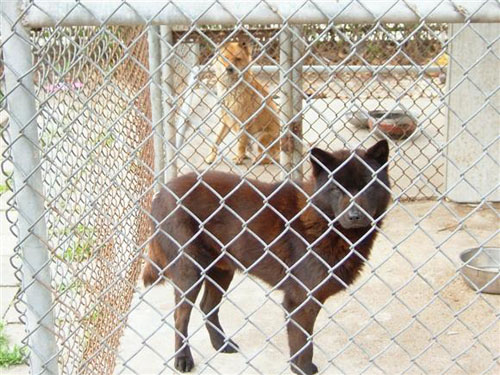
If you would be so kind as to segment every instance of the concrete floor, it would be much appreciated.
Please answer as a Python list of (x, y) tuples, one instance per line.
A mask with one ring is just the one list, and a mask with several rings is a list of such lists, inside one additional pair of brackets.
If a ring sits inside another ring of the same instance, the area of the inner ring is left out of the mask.
[[(395, 205), (388, 215), (382, 234), (377, 241), (369, 264), (352, 288), (329, 299), (319, 316), (315, 331), (315, 361), (323, 374), (398, 373), (408, 370), (410, 374), (424, 373), (477, 374), (489, 369), (486, 373), (497, 374), (500, 367), (494, 360), (500, 352), (499, 295), (478, 295), (468, 287), (457, 273), (459, 252), (485, 241), (492, 246), (500, 246), (500, 237), (490, 237), (498, 227), (497, 214), (490, 208), (480, 208), (443, 202), (423, 201)], [(221, 309), (221, 321), (227, 333), (240, 347), (240, 354), (219, 354), (211, 347), (200, 311), (194, 310), (190, 325), (191, 343), (196, 364), (195, 373), (214, 374), (289, 374), (286, 334), (284, 328), (284, 315), (280, 306), (281, 296), (279, 292), (268, 294), (268, 287), (257, 280), (239, 274), (233, 282)], [(147, 291), (142, 289), (136, 294), (119, 354), (120, 359), (116, 369), (117, 374), (139, 373), (144, 374), (173, 373), (173, 292), (171, 286), (160, 286)], [(464, 226), (457, 226), (459, 219), (468, 216)]]
[[(421, 127), (407, 140), (391, 141), (391, 176), (393, 194), (404, 199), (419, 199), (435, 197), (444, 190), (445, 158), (440, 147), (446, 141), (444, 103), (438, 98), (419, 98), (405, 97), (399, 101), (401, 107), (408, 108), (421, 122)], [(346, 147), (369, 147), (380, 138), (366, 129), (360, 129), (348, 122), (348, 109), (352, 109), (343, 98), (330, 98), (318, 99), (303, 103), (305, 110), (303, 118), (303, 143), (305, 152), (313, 146), (333, 150)], [(209, 154), (220, 123), (218, 111), (214, 110), (217, 104), (216, 98), (202, 90), (197, 90), (193, 96), (191, 120), (193, 125), (186, 133), (186, 142), (180, 150), (181, 154), (178, 164), (184, 172), (208, 168), (203, 159)], [(222, 155), (221, 162), (211, 166), (218, 169), (229, 170), (240, 174), (244, 172), (250, 177), (268, 180), (279, 178), (279, 169), (251, 165), (251, 160), (246, 161), (246, 166), (242, 168), (235, 167), (231, 162), (236, 146), (235, 136), (230, 133), (220, 148)], [(384, 109), (389, 110), (400, 108), (395, 100), (368, 98), (361, 103), (364, 110)], [(304, 165), (306, 171), (309, 165)]]
[[(319, 316), (315, 331), (315, 362), (324, 374), (399, 373), (408, 369), (408, 373), (424, 373), (477, 374), (489, 369), (486, 373), (497, 374), (500, 367), (494, 360), (500, 350), (500, 325), (498, 319), (500, 295), (475, 294), (457, 274), (459, 251), (483, 243), (499, 247), (500, 237), (491, 235), (498, 230), (497, 205), (491, 208), (432, 201), (398, 203), (389, 212), (382, 234), (377, 241), (369, 264), (352, 288), (329, 299)], [(240, 347), (240, 354), (218, 354), (210, 345), (201, 314), (197, 308), (193, 313), (190, 326), (191, 342), (196, 363), (195, 373), (246, 374), (260, 373), (269, 374), (289, 373), (287, 362), (288, 355), (283, 313), (279, 305), (281, 298), (279, 291), (267, 295), (268, 287), (259, 281), (239, 274), (234, 280), (221, 309), (221, 321), (227, 333)], [(142, 288), (136, 293), (117, 361), (116, 374), (173, 374), (173, 294), (171, 286), (162, 286), (146, 291)], [(16, 290), (16, 284), (8, 259), (15, 243), (2, 212), (0, 219), (1, 237), (1, 314), (5, 312)], [(17, 323), (16, 312), (11, 307), (6, 314), (7, 331), (12, 341), (19, 343), (24, 336), (23, 327)], [(0, 370), (1, 374), (28, 374), (26, 365)], [(3, 208), (7, 197), (3, 194), (1, 201)], [(458, 226), (459, 221), (466, 217), (464, 225)]]

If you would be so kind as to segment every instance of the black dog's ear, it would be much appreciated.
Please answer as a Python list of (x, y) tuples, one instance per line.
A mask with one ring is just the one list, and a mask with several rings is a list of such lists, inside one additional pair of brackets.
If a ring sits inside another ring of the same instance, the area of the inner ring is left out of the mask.
[(313, 148), (311, 151), (311, 158), (310, 158), (313, 169), (313, 175), (316, 176), (323, 172), (327, 172), (333, 170), (337, 164), (335, 159), (333, 155), (321, 149), (317, 148)]
[(389, 148), (388, 143), (386, 140), (382, 140), (378, 142), (375, 145), (368, 149), (367, 150), (365, 156), (367, 159), (371, 159), (376, 161), (381, 165), (385, 164), (387, 162), (389, 154)]

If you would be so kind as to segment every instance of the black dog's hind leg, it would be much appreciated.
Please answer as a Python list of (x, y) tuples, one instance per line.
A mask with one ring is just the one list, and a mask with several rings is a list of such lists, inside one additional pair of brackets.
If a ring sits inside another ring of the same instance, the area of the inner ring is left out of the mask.
[(225, 335), (219, 320), (219, 305), (222, 299), (223, 294), (229, 286), (234, 276), (234, 271), (227, 271), (218, 269), (214, 269), (207, 273), (208, 278), (204, 281), (204, 293), (200, 305), (201, 309), (206, 317), (206, 327), (208, 331), (212, 345), (217, 350), (219, 350), (224, 353), (234, 353), (238, 351), (238, 346), (232, 340), (226, 339)]
[(198, 270), (193, 269), (194, 267), (187, 270), (184, 267), (184, 271), (180, 275), (173, 280), (175, 285), (175, 299), (176, 307), (174, 315), (175, 325), (175, 368), (181, 372), (189, 372), (194, 366), (194, 361), (188, 343), (188, 326), (191, 312), (199, 292), (202, 284)]

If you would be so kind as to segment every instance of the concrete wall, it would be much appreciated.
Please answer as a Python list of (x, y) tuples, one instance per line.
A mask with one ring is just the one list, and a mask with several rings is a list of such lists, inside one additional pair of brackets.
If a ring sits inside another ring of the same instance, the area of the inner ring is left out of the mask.
[(498, 90), (500, 82), (500, 41), (493, 42), (500, 33), (500, 24), (473, 24), (460, 31), (465, 25), (453, 24), (450, 29), (450, 37), (454, 37), (448, 52), (450, 57), (448, 76), (449, 107), (448, 114), (448, 134), (446, 182), (447, 197), (458, 202), (478, 202), (484, 198), (489, 201), (500, 201), (500, 193), (498, 186), (500, 174), (499, 164), (500, 149), (499, 145), (500, 123), (500, 94)]

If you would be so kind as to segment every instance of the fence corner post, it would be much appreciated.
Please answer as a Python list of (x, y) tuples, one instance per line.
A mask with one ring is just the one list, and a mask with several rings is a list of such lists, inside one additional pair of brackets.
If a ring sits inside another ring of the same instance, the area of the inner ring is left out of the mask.
[(24, 28), (19, 20), (21, 1), (6, 1), (2, 3), (1, 24), (1, 34), (4, 42), (3, 47), (8, 110), (10, 119), (8, 127), (12, 159), (14, 167), (14, 189), (18, 219), (18, 235), (19, 243), (17, 247), (22, 255), (22, 289), (26, 306), (27, 328), (30, 351), (29, 359), (31, 372), (35, 374), (58, 375), (58, 351), (55, 336), (49, 252), (47, 241), (47, 227), (45, 217), (45, 200), (41, 168), (40, 148), (37, 125), (37, 112), (33, 79), (33, 60), (31, 49), (29, 31)]

